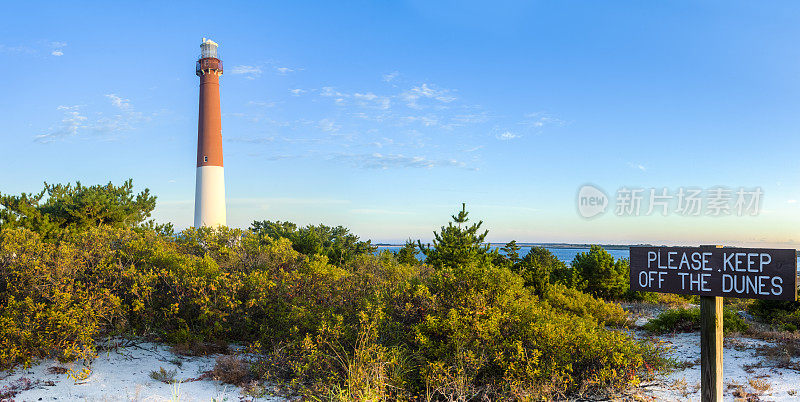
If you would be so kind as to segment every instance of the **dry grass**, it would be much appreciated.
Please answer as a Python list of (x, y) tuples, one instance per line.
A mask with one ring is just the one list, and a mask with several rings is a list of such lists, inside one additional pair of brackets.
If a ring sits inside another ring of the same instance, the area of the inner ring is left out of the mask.
[(683, 370), (691, 368), (696, 366), (700, 364), (700, 360), (698, 357), (697, 359), (691, 360), (686, 360), (677, 362), (675, 366), (677, 370)]
[(67, 368), (59, 366), (51, 366), (45, 371), (50, 374), (64, 374), (68, 372), (69, 371)]
[(658, 304), (665, 305), (671, 308), (676, 308), (681, 307), (685, 308), (689, 306), (689, 301), (685, 298), (677, 294), (663, 293), (657, 293)]
[(224, 342), (209, 343), (205, 342), (194, 342), (190, 343), (181, 343), (174, 346), (171, 350), (174, 354), (188, 356), (205, 356), (215, 354), (229, 354), (230, 352), (228, 344)]
[(765, 392), (771, 388), (771, 384), (765, 380), (760, 378), (752, 378), (748, 381), (750, 385), (756, 392), (763, 393)]
[(166, 370), (162, 367), (160, 367), (159, 370), (155, 370), (150, 372), (150, 377), (155, 380), (158, 381), (169, 384), (176, 382), (175, 377), (178, 371), (174, 369), (172, 370)]
[[(734, 398), (734, 401), (749, 402), (753, 402), (760, 401), (760, 397), (759, 394), (765, 392), (759, 389), (766, 386), (766, 391), (771, 386), (763, 380), (759, 379), (751, 379), (748, 383), (758, 392), (748, 392), (744, 384), (733, 381), (727, 384), (726, 388)], [(757, 385), (760, 388), (756, 388)]]
[(762, 362), (760, 361), (752, 364), (744, 364), (742, 367), (744, 371), (751, 374), (758, 368), (762, 368), (764, 367)]
[(226, 384), (231, 384), (239, 386), (243, 386), (248, 384), (253, 380), (253, 376), (250, 363), (239, 356), (233, 355), (224, 355), (216, 359), (215, 366), (210, 372), (211, 377)]
[(669, 387), (674, 390), (675, 390), (681, 394), (686, 399), (691, 392), (689, 392), (687, 383), (686, 383), (685, 379), (677, 379), (672, 382)]

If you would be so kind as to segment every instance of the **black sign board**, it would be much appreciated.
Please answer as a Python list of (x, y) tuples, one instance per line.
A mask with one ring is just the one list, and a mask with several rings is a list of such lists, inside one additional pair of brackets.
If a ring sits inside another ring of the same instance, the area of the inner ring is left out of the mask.
[(713, 247), (640, 247), (630, 247), (630, 284), (633, 291), (641, 291), (759, 299), (780, 300), (795, 300), (797, 281), (797, 257), (794, 249), (717, 248)]

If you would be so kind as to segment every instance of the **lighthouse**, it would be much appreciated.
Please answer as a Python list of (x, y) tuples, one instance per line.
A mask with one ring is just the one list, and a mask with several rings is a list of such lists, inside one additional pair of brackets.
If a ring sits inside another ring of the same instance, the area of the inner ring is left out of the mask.
[(194, 227), (226, 225), (226, 214), (223, 157), (222, 144), (219, 81), (223, 71), (223, 65), (217, 54), (218, 44), (203, 37), (200, 57), (196, 64), (196, 74), (200, 79), (196, 182)]

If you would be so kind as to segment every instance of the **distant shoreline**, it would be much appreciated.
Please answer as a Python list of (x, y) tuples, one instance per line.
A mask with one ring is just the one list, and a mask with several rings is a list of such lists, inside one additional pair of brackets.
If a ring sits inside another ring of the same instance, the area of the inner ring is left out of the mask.
[[(571, 249), (587, 249), (596, 244), (557, 243), (524, 243), (518, 242), (517, 245), (521, 247), (543, 247), (548, 248)], [(607, 244), (600, 244), (598, 245), (608, 250), (628, 250), (632, 246), (639, 246), (637, 245), (629, 245)], [(402, 247), (404, 244), (377, 243), (372, 245), (380, 248), (385, 247)], [(493, 246), (503, 247), (506, 243), (484, 243)]]

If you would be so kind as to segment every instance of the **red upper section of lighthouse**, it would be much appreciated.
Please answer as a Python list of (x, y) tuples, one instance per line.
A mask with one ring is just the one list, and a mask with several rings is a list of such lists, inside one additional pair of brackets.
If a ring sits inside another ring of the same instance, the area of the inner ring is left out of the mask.
[(216, 71), (222, 74), (223, 70), (223, 65), (222, 61), (216, 58), (201, 58), (196, 63), (196, 75), (200, 76), (210, 71)]
[(216, 57), (217, 43), (205, 40), (201, 46), (202, 55), (196, 64), (196, 73), (200, 78), (198, 133), (197, 166), (223, 166), (220, 101), (219, 86), (219, 79), (222, 74), (222, 62)]

